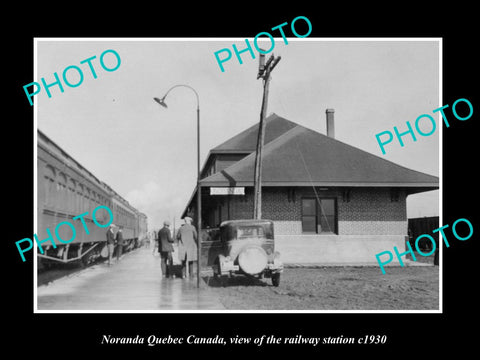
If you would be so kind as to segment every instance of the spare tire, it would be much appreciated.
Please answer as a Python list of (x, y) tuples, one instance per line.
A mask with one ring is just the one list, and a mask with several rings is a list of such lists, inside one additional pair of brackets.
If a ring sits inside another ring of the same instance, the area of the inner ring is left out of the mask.
[(248, 246), (241, 251), (238, 257), (238, 262), (241, 269), (246, 273), (252, 275), (258, 274), (262, 272), (266, 268), (268, 260), (267, 255), (263, 248), (256, 246)]

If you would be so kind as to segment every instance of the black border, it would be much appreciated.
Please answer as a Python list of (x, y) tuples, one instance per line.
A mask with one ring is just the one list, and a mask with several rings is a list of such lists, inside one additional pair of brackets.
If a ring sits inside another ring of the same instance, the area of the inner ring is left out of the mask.
[[(345, 3), (335, 9), (320, 3), (295, 9), (290, 4), (270, 3), (249, 5), (242, 3), (199, 4), (195, 11), (185, 2), (182, 9), (174, 9), (168, 4), (111, 3), (103, 10), (96, 4), (88, 4), (47, 8), (44, 4), (29, 5), (28, 9), (10, 10), (15, 21), (2, 24), (6, 43), (3, 68), (7, 78), (4, 106), (10, 110), (4, 120), (4, 183), (6, 217), (3, 259), (7, 259), (5, 292), (6, 308), (12, 319), (4, 322), (4, 342), (9, 349), (22, 353), (27, 347), (34, 351), (34, 356), (65, 357), (73, 354), (93, 356), (104, 355), (180, 355), (185, 351), (215, 355), (254, 351), (259, 356), (288, 351), (303, 356), (309, 354), (322, 355), (327, 352), (339, 355), (345, 350), (358, 354), (375, 352), (384, 356), (396, 353), (409, 356), (440, 354), (443, 349), (468, 351), (475, 343), (475, 325), (469, 321), (475, 313), (475, 269), (479, 229), (478, 212), (472, 208), (478, 198), (476, 169), (477, 161), (476, 133), (480, 111), (476, 81), (479, 77), (474, 15), (476, 11), (473, 6), (457, 4), (424, 9), (403, 2), (385, 4), (380, 8), (360, 3), (352, 5)], [(33, 81), (33, 37), (249, 37), (301, 15), (308, 17), (314, 27), (310, 37), (443, 37), (443, 104), (451, 104), (459, 98), (467, 98), (474, 106), (474, 116), (466, 122), (452, 120), (450, 128), (443, 128), (443, 224), (451, 224), (459, 218), (469, 218), (475, 229), (473, 237), (467, 241), (450, 241), (450, 248), (444, 248), (443, 271), (444, 314), (139, 314), (33, 314), (33, 260), (31, 255), (24, 264), (19, 257), (14, 242), (33, 232), (33, 110), (26, 101), (22, 86)], [(350, 346), (331, 345), (314, 348), (306, 346), (202, 346), (192, 347), (173, 345), (160, 347), (99, 345), (102, 334), (121, 336), (169, 336), (186, 336), (190, 334), (253, 337), (265, 334), (278, 336), (362, 336), (366, 334), (388, 335), (386, 345)]]

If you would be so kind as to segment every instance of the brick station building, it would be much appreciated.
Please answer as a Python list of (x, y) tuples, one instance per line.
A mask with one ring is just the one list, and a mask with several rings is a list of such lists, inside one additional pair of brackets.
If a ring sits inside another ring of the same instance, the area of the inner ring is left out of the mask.
[[(397, 246), (399, 250), (405, 249), (405, 243), (408, 238), (406, 200), (408, 195), (439, 189), (439, 178), (409, 169), (334, 139), (333, 110), (327, 109), (327, 136), (273, 114), (267, 117), (263, 153), (262, 188), (262, 218), (274, 221), (276, 249), (281, 252), (284, 263), (357, 264), (376, 264), (375, 254)], [(258, 123), (210, 150), (203, 169), (200, 183), (202, 196), (202, 228), (216, 228), (222, 221), (234, 219), (251, 219), (253, 215), (253, 187), (255, 154), (258, 130)], [(195, 216), (196, 189), (182, 215)], [(202, 248), (208, 247), (211, 241), (203, 241)]]

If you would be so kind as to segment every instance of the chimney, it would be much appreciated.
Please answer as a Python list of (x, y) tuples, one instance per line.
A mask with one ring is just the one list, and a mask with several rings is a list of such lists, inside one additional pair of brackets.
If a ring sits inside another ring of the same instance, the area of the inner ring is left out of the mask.
[(335, 138), (334, 123), (334, 109), (326, 109), (326, 117), (327, 125), (326, 123), (327, 131), (327, 136), (333, 138)]

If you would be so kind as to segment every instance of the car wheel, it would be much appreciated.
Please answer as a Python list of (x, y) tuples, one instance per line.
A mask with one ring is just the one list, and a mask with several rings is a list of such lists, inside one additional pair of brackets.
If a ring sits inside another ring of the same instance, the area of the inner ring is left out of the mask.
[(273, 286), (278, 287), (280, 283), (280, 273), (275, 273), (273, 274), (272, 274), (271, 278)]

